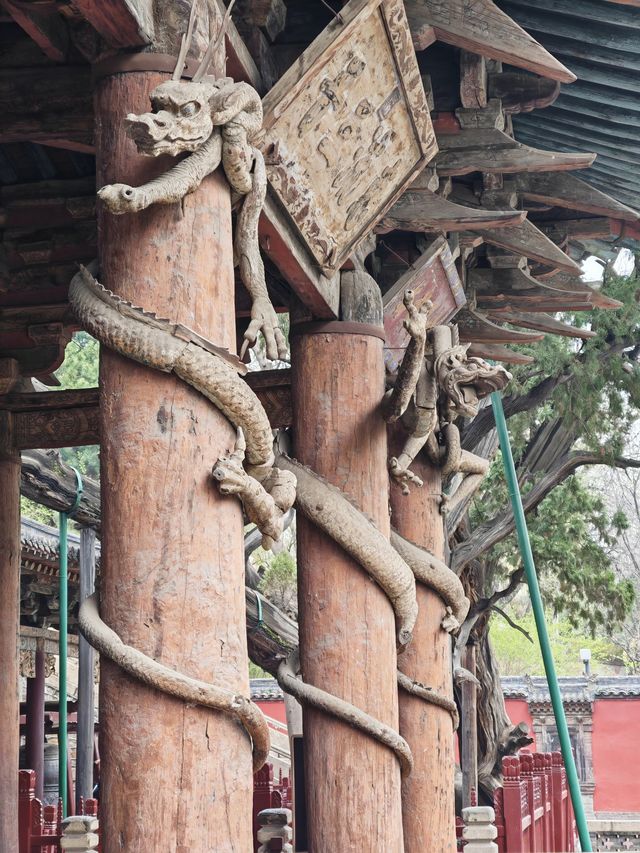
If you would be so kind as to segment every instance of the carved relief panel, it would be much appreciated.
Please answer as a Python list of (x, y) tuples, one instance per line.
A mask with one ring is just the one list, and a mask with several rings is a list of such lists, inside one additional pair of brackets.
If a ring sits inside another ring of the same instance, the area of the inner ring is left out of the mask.
[(264, 98), (265, 120), (260, 145), (266, 160), (270, 187), (294, 222), (316, 261), (327, 271), (338, 269), (356, 245), (438, 150), (406, 19), (402, 0), (352, 0), (340, 13), (342, 21), (334, 20)]

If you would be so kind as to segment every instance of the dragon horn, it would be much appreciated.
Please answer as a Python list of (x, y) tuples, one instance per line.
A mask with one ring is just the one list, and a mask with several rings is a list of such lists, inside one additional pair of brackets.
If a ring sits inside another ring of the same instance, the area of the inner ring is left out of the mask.
[(182, 35), (181, 45), (176, 65), (172, 77), (173, 81), (180, 81), (185, 66), (187, 53), (191, 43), (195, 22), (197, 6), (200, 0), (193, 0), (189, 18), (187, 33)]
[(193, 82), (197, 82), (205, 76), (214, 54), (221, 42), (225, 34), (234, 4), (236, 0), (231, 0), (227, 8), (219, 30), (215, 38), (211, 40), (198, 68), (192, 79)]

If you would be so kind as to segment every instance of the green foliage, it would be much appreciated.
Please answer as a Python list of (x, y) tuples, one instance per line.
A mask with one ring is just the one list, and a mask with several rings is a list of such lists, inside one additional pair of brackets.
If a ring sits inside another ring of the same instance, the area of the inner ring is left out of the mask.
[(640, 334), (640, 304), (636, 298), (640, 277), (636, 274), (628, 277), (609, 276), (601, 289), (604, 294), (621, 302), (623, 306), (616, 310), (599, 310), (567, 314), (564, 319), (576, 326), (590, 325), (596, 336), (579, 343), (574, 339), (550, 335), (537, 344), (517, 347), (522, 351), (535, 357), (535, 364), (517, 367), (513, 370), (514, 378), (508, 389), (509, 396), (528, 392), (546, 377), (558, 377), (559, 381), (550, 400), (535, 411), (512, 417), (509, 425), (514, 437), (515, 453), (522, 449), (531, 430), (541, 423), (551, 414), (563, 417), (566, 425), (572, 427), (584, 446), (606, 453), (610, 458), (621, 453), (626, 436), (640, 409), (640, 369), (637, 362)]
[[(549, 419), (559, 419), (575, 438), (573, 446), (598, 452), (605, 463), (621, 454), (640, 409), (640, 370), (637, 363), (640, 345), (640, 305), (636, 299), (638, 277), (610, 277), (602, 291), (624, 303), (619, 310), (570, 315), (573, 325), (589, 322), (596, 336), (580, 343), (566, 337), (548, 336), (534, 347), (520, 347), (535, 357), (535, 364), (517, 367), (506, 395), (515, 396), (533, 392), (550, 379), (556, 384), (549, 397), (508, 420), (514, 454), (518, 461), (536, 430)], [(531, 543), (547, 609), (573, 627), (584, 626), (590, 633), (622, 623), (634, 603), (634, 585), (627, 579), (619, 579), (608, 554), (609, 548), (629, 523), (622, 512), (609, 513), (582, 473), (577, 473), (552, 489), (536, 510), (528, 514)], [(501, 459), (498, 453), (470, 514), (474, 525), (491, 519), (509, 504)], [(493, 547), (483, 558), (485, 596), (502, 586), (506, 577), (521, 565), (515, 534)], [(525, 495), (538, 480), (529, 476), (521, 489)]]
[(59, 518), (59, 514), (55, 511), (33, 501), (25, 497), (21, 497), (20, 509), (21, 511), (21, 516), (41, 523), (53, 527), (57, 527)]
[[(75, 334), (66, 349), (64, 362), (55, 373), (61, 384), (61, 390), (90, 388), (98, 386), (99, 360), (99, 342), (84, 331)], [(99, 479), (99, 445), (73, 448), (65, 448), (61, 450), (61, 456), (65, 462), (77, 468), (82, 473), (95, 479)]]
[(278, 607), (288, 612), (296, 609), (297, 580), (296, 563), (292, 555), (284, 549), (270, 561), (260, 583), (260, 591), (272, 602)]
[[(609, 640), (601, 638), (594, 638), (585, 633), (577, 631), (569, 620), (549, 620), (548, 627), (550, 641), (558, 676), (580, 675), (583, 671), (583, 665), (580, 658), (580, 649), (589, 648), (592, 654), (591, 670), (594, 675), (603, 674), (611, 674), (610, 665), (618, 661), (619, 652)], [(537, 637), (533, 613), (529, 613), (515, 621), (534, 638), (533, 644), (519, 631), (511, 626), (497, 613), (491, 617), (489, 637), (502, 675), (524, 675), (541, 676), (545, 674), (540, 648)]]

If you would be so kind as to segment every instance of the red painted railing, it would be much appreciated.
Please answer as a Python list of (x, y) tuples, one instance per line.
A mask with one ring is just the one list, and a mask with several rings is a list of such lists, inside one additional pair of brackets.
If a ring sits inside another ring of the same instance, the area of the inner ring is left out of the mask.
[(496, 816), (497, 842), (500, 853), (541, 853), (551, 850), (561, 853), (575, 850), (574, 820), (561, 753), (531, 753), (523, 751), (517, 755), (503, 758), (503, 788), (497, 790), (494, 796), (494, 808)]
[[(61, 804), (44, 806), (35, 796), (36, 780), (36, 773), (31, 770), (20, 770), (19, 775), (19, 853), (60, 853), (59, 844), (62, 832), (61, 824), (62, 818), (62, 811)], [(88, 799), (81, 804), (81, 814), (97, 816), (98, 804), (96, 799)]]

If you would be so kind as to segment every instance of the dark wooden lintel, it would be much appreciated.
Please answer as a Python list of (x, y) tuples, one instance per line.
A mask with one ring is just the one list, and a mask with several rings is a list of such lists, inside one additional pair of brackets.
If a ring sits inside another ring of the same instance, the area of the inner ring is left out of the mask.
[[(44, 449), (100, 444), (98, 409), (98, 388), (80, 390), (17, 393), (0, 396), (0, 409), (12, 412), (17, 447), (21, 450), (36, 448)], [(243, 377), (253, 389), (267, 412), (273, 429), (290, 427), (292, 422), (290, 390), (290, 369), (252, 372)]]

